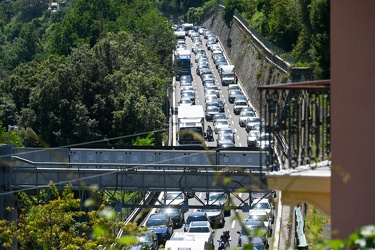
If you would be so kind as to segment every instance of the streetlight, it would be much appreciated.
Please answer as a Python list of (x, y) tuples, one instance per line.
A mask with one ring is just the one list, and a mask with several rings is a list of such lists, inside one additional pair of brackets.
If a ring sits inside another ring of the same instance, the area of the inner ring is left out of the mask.
[(16, 131), (18, 130), (18, 127), (15, 125), (8, 125), (8, 144), (10, 144), (10, 133), (12, 129)]

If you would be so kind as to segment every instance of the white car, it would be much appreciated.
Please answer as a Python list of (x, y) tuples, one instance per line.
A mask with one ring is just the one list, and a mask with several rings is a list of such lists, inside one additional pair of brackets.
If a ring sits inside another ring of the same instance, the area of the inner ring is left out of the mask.
[(253, 220), (262, 221), (267, 229), (268, 236), (270, 237), (272, 234), (272, 226), (273, 222), (271, 216), (264, 210), (250, 210), (249, 213), (247, 220)]
[(166, 205), (181, 205), (185, 200), (185, 195), (181, 192), (166, 192), (164, 199)]
[(216, 120), (214, 127), (215, 134), (216, 133), (218, 133), (218, 130), (221, 128), (229, 128), (230, 125), (228, 120), (226, 119), (218, 119), (220, 120)]
[(275, 222), (274, 221), (274, 209), (272, 203), (266, 198), (262, 198), (264, 199), (254, 199), (252, 203), (251, 204), (250, 210), (265, 211), (270, 215), (271, 219), (271, 223)]

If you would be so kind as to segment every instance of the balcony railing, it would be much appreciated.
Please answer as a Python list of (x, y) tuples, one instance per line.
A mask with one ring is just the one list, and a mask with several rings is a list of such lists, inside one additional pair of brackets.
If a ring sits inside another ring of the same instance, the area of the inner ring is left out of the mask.
[(325, 160), (330, 160), (331, 156), (330, 145), (330, 112), (331, 108), (330, 97), (330, 80), (318, 81), (295, 83), (281, 84), (258, 87), (260, 94), (260, 115), (265, 124), (265, 128), (260, 128), (267, 131), (260, 131), (272, 134), (270, 145), (273, 145), (269, 150), (267, 165), (268, 169), (270, 170), (280, 167), (284, 169), (311, 164)]

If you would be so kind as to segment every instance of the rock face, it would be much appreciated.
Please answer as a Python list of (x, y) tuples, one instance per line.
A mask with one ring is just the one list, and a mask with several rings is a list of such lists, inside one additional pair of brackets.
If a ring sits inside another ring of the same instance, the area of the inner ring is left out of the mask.
[(229, 59), (231, 64), (235, 65), (237, 74), (244, 90), (250, 99), (253, 106), (256, 110), (259, 110), (259, 105), (260, 93), (257, 89), (258, 86), (280, 83), (288, 81), (289, 74), (279, 69), (265, 57), (261, 50), (256, 47), (252, 42), (252, 38), (235, 20), (229, 29), (222, 19), (220, 10), (218, 11), (204, 22), (203, 26), (213, 31), (218, 36), (227, 56)]

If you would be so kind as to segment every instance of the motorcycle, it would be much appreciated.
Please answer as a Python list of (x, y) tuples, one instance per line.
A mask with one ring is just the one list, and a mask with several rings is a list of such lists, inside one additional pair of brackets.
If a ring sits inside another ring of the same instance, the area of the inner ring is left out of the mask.
[(213, 136), (213, 132), (211, 128), (211, 130), (207, 129), (206, 133), (206, 137), (208, 141), (213, 141), (214, 140)]
[(229, 241), (218, 240), (219, 243), (218, 250), (222, 250), (230, 248), (230, 243), (231, 239), (227, 240)]

